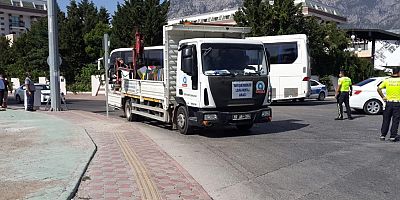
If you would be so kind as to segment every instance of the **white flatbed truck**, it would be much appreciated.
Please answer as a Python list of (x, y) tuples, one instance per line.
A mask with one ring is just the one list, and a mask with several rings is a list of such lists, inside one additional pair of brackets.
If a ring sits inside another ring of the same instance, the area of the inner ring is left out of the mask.
[[(169, 25), (164, 27), (164, 41), (162, 47), (146, 48), (152, 50), (162, 50), (163, 62), (160, 66), (164, 75), (156, 80), (144, 80), (132, 74), (137, 72), (137, 68), (133, 70), (117, 70), (113, 64), (114, 60), (110, 60), (110, 77), (118, 73), (121, 78), (118, 88), (115, 79), (110, 79), (108, 101), (110, 106), (123, 110), (126, 117), (129, 121), (134, 121), (141, 117), (145, 117), (174, 125), (183, 134), (189, 134), (194, 127), (208, 127), (218, 125), (235, 125), (242, 130), (248, 130), (256, 123), (264, 123), (272, 120), (272, 111), (270, 107), (272, 92), (269, 76), (269, 66), (263, 43), (259, 41), (244, 40), (245, 35), (251, 29), (242, 27), (203, 25), (177, 24), (179, 25)], [(112, 59), (118, 57), (111, 54)]]

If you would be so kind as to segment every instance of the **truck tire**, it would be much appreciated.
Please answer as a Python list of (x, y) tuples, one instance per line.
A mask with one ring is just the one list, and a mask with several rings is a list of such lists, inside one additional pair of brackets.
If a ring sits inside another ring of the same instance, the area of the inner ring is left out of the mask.
[(237, 129), (238, 129), (242, 131), (247, 131), (251, 129), (253, 127), (254, 123), (252, 122), (245, 124), (238, 124), (236, 125)]
[(127, 100), (126, 100), (124, 108), (124, 113), (127, 120), (127, 121), (131, 122), (135, 121), (137, 117), (136, 115), (132, 113), (132, 107), (131, 100), (129, 99)]
[(176, 120), (176, 124), (177, 128), (181, 134), (187, 135), (190, 134), (190, 130), (191, 128), (188, 124), (189, 117), (188, 112), (185, 106), (180, 106), (177, 111)]

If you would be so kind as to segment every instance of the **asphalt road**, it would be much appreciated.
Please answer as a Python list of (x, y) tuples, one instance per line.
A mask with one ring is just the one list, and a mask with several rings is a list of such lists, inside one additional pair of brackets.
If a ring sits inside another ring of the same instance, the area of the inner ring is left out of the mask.
[[(165, 128), (163, 124), (150, 122), (135, 122), (137, 126), (183, 166), (205, 189), (215, 199), (229, 200), (238, 199), (280, 199), (284, 200), (293, 199), (330, 199), (334, 200), (341, 199), (400, 199), (399, 185), (400, 181), (400, 162), (399, 158), (400, 148), (400, 143), (393, 143), (386, 141), (379, 141), (381, 116), (354, 115), (356, 120), (335, 121), (336, 113), (336, 104), (332, 99), (322, 102), (315, 101), (279, 103), (273, 106), (273, 122), (255, 126), (251, 132), (241, 132), (233, 128), (205, 130), (189, 136), (185, 136)], [(105, 114), (103, 97), (73, 96), (67, 98), (69, 109), (76, 109)], [(111, 111), (110, 116), (123, 119), (120, 111)]]

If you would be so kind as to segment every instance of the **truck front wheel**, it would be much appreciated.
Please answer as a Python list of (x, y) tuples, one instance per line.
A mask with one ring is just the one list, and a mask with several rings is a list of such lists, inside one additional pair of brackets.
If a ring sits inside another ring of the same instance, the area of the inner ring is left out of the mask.
[(188, 135), (190, 130), (190, 126), (188, 125), (188, 121), (189, 117), (187, 109), (183, 106), (180, 106), (177, 111), (176, 120), (176, 124), (178, 129), (181, 134)]
[(237, 124), (236, 126), (239, 130), (243, 131), (247, 131), (251, 129), (253, 127), (253, 123), (251, 122), (252, 123), (242, 124)]

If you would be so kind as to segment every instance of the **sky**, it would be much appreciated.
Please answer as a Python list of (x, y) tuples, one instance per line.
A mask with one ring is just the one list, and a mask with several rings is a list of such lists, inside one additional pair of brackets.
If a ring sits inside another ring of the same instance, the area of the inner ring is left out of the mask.
[[(102, 7), (102, 6), (106, 8), (110, 14), (111, 15), (113, 15), (115, 10), (116, 10), (117, 3), (120, 2), (120, 3), (124, 1), (122, 0), (92, 0), (94, 3), (98, 8)], [(66, 6), (69, 5), (70, 0), (57, 0), (57, 2), (62, 10), (65, 11), (66, 11)], [(79, 1), (80, 0), (76, 1), (79, 2)]]

